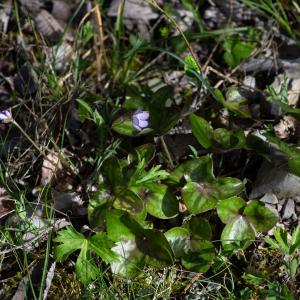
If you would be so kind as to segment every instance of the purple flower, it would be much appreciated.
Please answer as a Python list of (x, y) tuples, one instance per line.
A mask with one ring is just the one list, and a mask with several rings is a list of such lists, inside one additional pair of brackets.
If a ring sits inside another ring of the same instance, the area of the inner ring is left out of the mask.
[(10, 111), (8, 110), (3, 110), (1, 111), (0, 112), (0, 122), (6, 123), (11, 121), (12, 117), (12, 115)]
[(149, 112), (147, 111), (143, 111), (140, 109), (139, 109), (134, 113), (133, 118), (133, 125), (137, 130), (141, 130), (148, 127), (149, 123)]

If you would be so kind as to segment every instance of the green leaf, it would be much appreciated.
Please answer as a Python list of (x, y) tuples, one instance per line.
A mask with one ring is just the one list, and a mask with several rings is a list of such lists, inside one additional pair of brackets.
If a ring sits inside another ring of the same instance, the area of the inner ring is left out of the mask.
[(251, 118), (251, 115), (249, 111), (245, 111), (240, 105), (245, 103), (243, 102), (238, 101), (234, 102), (230, 102), (226, 101), (222, 93), (219, 89), (216, 89), (214, 93), (215, 99), (225, 107), (223, 108), (225, 108), (242, 118)]
[(226, 225), (222, 232), (221, 237), (222, 244), (225, 250), (234, 250), (242, 248), (244, 249), (248, 247), (251, 243), (251, 242), (255, 237), (255, 233), (246, 219), (242, 216), (238, 216)]
[(201, 145), (206, 149), (210, 148), (212, 144), (213, 130), (210, 124), (204, 119), (192, 113), (191, 115), (190, 113), (189, 119), (192, 129), (193, 134)]
[(240, 180), (236, 178), (227, 177), (225, 178), (219, 178), (215, 181), (211, 183), (210, 189), (212, 190), (214, 197), (218, 199), (218, 200), (223, 199), (229, 198), (237, 195), (244, 191), (245, 187), (243, 182)]
[(185, 253), (186, 247), (187, 249), (189, 245), (190, 235), (188, 229), (181, 227), (174, 227), (166, 232), (165, 231), (165, 236), (170, 244), (176, 258), (182, 257)]
[(184, 59), (185, 64), (184, 66), (184, 70), (189, 76), (193, 77), (193, 73), (190, 71), (192, 70), (200, 73), (201, 71), (197, 63), (193, 57), (192, 55), (187, 55)]
[(123, 185), (124, 180), (122, 172), (122, 165), (120, 160), (113, 156), (105, 160), (102, 166), (101, 171), (105, 174), (105, 178), (109, 184), (114, 190), (116, 186), (117, 187)]
[(217, 128), (213, 133), (213, 141), (215, 145), (215, 147), (223, 149), (231, 149), (235, 148), (240, 145), (240, 140), (238, 136), (237, 136), (232, 132), (224, 128)]
[(89, 104), (85, 101), (80, 99), (75, 100), (79, 103), (79, 105), (77, 110), (80, 121), (83, 122), (91, 116), (93, 115), (93, 110)]
[(163, 184), (155, 183), (149, 183), (139, 188), (139, 194), (146, 204), (146, 209), (149, 214), (160, 219), (167, 219), (175, 217), (179, 211), (179, 204), (177, 199), (168, 186)]
[(289, 254), (293, 254), (295, 251), (296, 250), (300, 247), (300, 226), (298, 225), (294, 230), (292, 236), (291, 245), (290, 249)]
[(237, 215), (241, 214), (243, 210), (246, 205), (245, 201), (241, 198), (237, 197), (232, 197), (234, 198), (230, 198), (222, 200), (218, 203), (217, 208), (217, 213), (222, 222), (226, 224), (233, 220)]
[(150, 123), (151, 127), (155, 132), (156, 135), (161, 136), (167, 133), (170, 129), (174, 127), (180, 117), (180, 113), (177, 109), (169, 108), (165, 108), (163, 109), (155, 107), (151, 107), (150, 110)]
[(188, 222), (184, 224), (184, 227), (188, 229), (191, 235), (194, 240), (211, 240), (212, 236), (212, 232), (211, 227), (209, 223), (206, 219), (195, 216), (188, 221)]
[(217, 200), (214, 196), (214, 192), (211, 188), (210, 184), (202, 183), (189, 182), (183, 187), (182, 192), (182, 194), (184, 202), (186, 205), (188, 210), (192, 213), (201, 213), (209, 210), (215, 208), (216, 204), (217, 204)]
[(116, 260), (117, 256), (111, 251), (111, 249), (114, 244), (112, 240), (110, 240), (104, 232), (98, 232), (92, 236), (88, 239), (88, 243), (89, 249), (96, 253), (104, 262), (109, 263), (110, 263)]
[(153, 144), (145, 144), (135, 148), (135, 152), (134, 153), (129, 155), (129, 159), (131, 163), (137, 161), (138, 161), (139, 157), (141, 161), (143, 158), (147, 166), (150, 163), (154, 156), (155, 152), (155, 145)]
[(118, 191), (117, 189), (116, 194), (117, 194), (115, 200), (113, 204), (114, 208), (123, 210), (128, 212), (134, 215), (139, 215), (143, 219), (145, 216), (144, 208), (144, 204), (142, 200), (137, 194), (132, 191), (128, 189), (122, 189), (122, 188)]
[(116, 243), (116, 244), (112, 249), (118, 256), (118, 261), (113, 262), (111, 265), (111, 269), (113, 274), (117, 274), (126, 278), (130, 279), (135, 277), (141, 273), (144, 267), (145, 262), (145, 256), (139, 251), (137, 247), (134, 239), (130, 239), (128, 240), (120, 241)]
[(215, 250), (211, 242), (207, 241), (199, 241), (191, 240), (190, 243), (188, 252), (185, 254), (181, 260), (182, 263), (185, 268), (201, 273), (208, 271), (213, 261), (215, 253)]
[(278, 243), (273, 239), (269, 237), (265, 237), (265, 239), (264, 239), (266, 243), (267, 243), (274, 249), (279, 249), (280, 251), (280, 247)]
[(89, 284), (92, 280), (96, 279), (97, 276), (99, 272), (99, 268), (96, 266), (91, 256), (90, 251), (88, 251), (88, 241), (84, 240), (81, 246), (81, 250), (76, 262), (75, 267), (76, 273), (78, 277), (79, 280), (85, 285)]
[[(56, 260), (60, 262), (66, 260), (70, 254), (77, 250), (81, 248), (83, 243), (85, 242), (85, 238), (82, 234), (78, 232), (72, 227), (67, 227), (67, 228), (58, 232), (58, 236), (54, 239), (55, 242), (60, 243), (62, 244), (55, 247), (55, 254)], [(67, 240), (70, 243), (66, 243)]]
[(223, 56), (223, 57), (225, 61), (228, 65), (229, 67), (233, 68), (240, 64), (240, 63), (243, 59), (248, 58), (251, 54), (256, 45), (256, 43), (240, 41), (236, 39), (226, 38), (222, 46), (223, 46), (225, 52)]
[(146, 261), (150, 264), (154, 266), (159, 268), (173, 264), (174, 259), (174, 255), (171, 247), (163, 233), (157, 230), (145, 229), (142, 233), (136, 236), (136, 243), (138, 248), (142, 253), (146, 255)]
[(213, 164), (212, 160), (211, 155), (207, 155), (196, 159), (185, 161), (172, 171), (171, 175), (172, 179), (178, 182), (179, 183), (182, 178), (183, 177), (184, 177), (186, 181), (191, 181), (198, 182), (203, 181), (210, 182), (214, 180), (215, 180), (215, 178), (213, 172)]
[(152, 95), (151, 99), (151, 103), (150, 105), (153, 109), (154, 107), (157, 109), (161, 110), (165, 110), (166, 108), (166, 103), (169, 99), (173, 99), (174, 95), (173, 87), (171, 86), (164, 86), (160, 88)]
[(296, 257), (295, 257), (291, 260), (290, 265), (290, 273), (292, 278), (295, 278), (296, 275), (298, 270), (299, 264), (298, 258)]
[(264, 206), (265, 205), (261, 202), (256, 200), (252, 200), (247, 206), (244, 210), (244, 214), (251, 223), (255, 228), (257, 231), (264, 232), (269, 230), (274, 227), (278, 219), (278, 215), (275, 212), (268, 208)]
[(114, 199), (111, 195), (108, 190), (104, 189), (99, 189), (93, 197), (89, 200), (88, 209), (88, 219), (90, 224), (92, 228), (95, 228), (99, 226), (104, 226), (105, 222), (105, 217), (106, 211), (110, 208), (112, 204)]
[(124, 222), (124, 218), (129, 218), (129, 214), (127, 212), (120, 210), (111, 210), (107, 212), (106, 217), (107, 234), (111, 240), (116, 242), (119, 241), (133, 239), (135, 236), (131, 229), (126, 226)]
[(279, 227), (274, 230), (274, 235), (282, 251), (286, 254), (290, 253), (289, 252), (289, 246), (287, 236), (287, 232), (283, 229)]
[(76, 262), (76, 273), (80, 281), (85, 285), (91, 282), (91, 280), (95, 279), (98, 273), (97, 268), (91, 256), (90, 251), (92, 251), (98, 255), (105, 262), (110, 263), (117, 259), (117, 255), (111, 251), (111, 247), (115, 244), (102, 232), (100, 232), (87, 239), (81, 234), (71, 227), (67, 227), (67, 228), (58, 232), (58, 236), (54, 240), (54, 241), (61, 244), (56, 246), (54, 251), (57, 261), (62, 261), (66, 260), (69, 255), (79, 249), (81, 250)]

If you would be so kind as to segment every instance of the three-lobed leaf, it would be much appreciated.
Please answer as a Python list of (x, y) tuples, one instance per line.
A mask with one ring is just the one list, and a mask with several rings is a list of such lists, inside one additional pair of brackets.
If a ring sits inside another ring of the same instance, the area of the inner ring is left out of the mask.
[(114, 244), (107, 236), (105, 233), (101, 232), (98, 233), (89, 238), (85, 238), (82, 234), (78, 232), (72, 227), (66, 227), (68, 228), (59, 231), (58, 236), (53, 240), (60, 244), (55, 247), (55, 256), (58, 261), (63, 261), (67, 259), (69, 255), (76, 251), (80, 249), (80, 253), (77, 259), (75, 267), (77, 275), (81, 282), (86, 285), (91, 282), (91, 280), (95, 279), (98, 273), (98, 270), (91, 256), (91, 251), (97, 254), (105, 263), (110, 263), (118, 259), (118, 257), (111, 249)]

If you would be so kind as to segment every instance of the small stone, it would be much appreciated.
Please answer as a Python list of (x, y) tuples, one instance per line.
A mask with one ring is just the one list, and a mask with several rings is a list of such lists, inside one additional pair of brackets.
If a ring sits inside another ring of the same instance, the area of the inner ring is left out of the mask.
[(300, 204), (300, 196), (295, 196), (294, 198), (294, 202)]
[(279, 213), (282, 209), (283, 205), (279, 204), (278, 203), (277, 208), (277, 209)]
[(274, 193), (267, 193), (259, 200), (265, 203), (276, 205), (274, 204), (278, 204), (278, 199)]
[(290, 219), (294, 214), (295, 216), (295, 204), (293, 200), (294, 199), (288, 199), (288, 200), (285, 205), (282, 218), (284, 220)]

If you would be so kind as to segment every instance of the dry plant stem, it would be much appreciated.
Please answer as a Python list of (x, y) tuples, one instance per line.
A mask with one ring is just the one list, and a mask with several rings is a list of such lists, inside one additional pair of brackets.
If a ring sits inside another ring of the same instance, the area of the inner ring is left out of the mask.
[(170, 164), (173, 169), (174, 167), (174, 166), (172, 158), (167, 146), (164, 140), (163, 136), (161, 136), (161, 139), (160, 137), (162, 144), (162, 145), (166, 154)]
[(97, 65), (98, 69), (97, 76), (98, 81), (100, 81), (102, 72), (102, 58), (103, 56), (105, 60), (105, 57), (104, 38), (103, 31), (102, 21), (99, 5), (98, 3), (95, 7), (95, 11), (98, 28), (99, 42), (99, 52), (97, 52)]
[(298, 4), (294, 1), (293, 0), (293, 4), (299, 14), (300, 14), (300, 8)]
[(174, 19), (170, 16), (157, 4), (156, 0), (145, 0), (146, 2), (154, 7), (164, 14), (170, 22), (178, 31), (184, 40), (193, 58), (197, 64), (200, 70), (202, 70), (201, 65), (196, 54), (195, 53), (192, 48), (184, 33), (180, 28)]
[(34, 147), (35, 148), (44, 156), (46, 156), (45, 152), (41, 149), (40, 148), (31, 138), (23, 129), (16, 121), (12, 120), (12, 124), (14, 124), (21, 132), (31, 143)]
[[(70, 169), (75, 175), (78, 175), (76, 169), (76, 168), (73, 164), (69, 159), (65, 157), (59, 149), (55, 149), (59, 152), (57, 153), (49, 149), (47, 149), (48, 152), (55, 155), (59, 155), (58, 156)], [(46, 154), (31, 138), (16, 121), (13, 120), (12, 122), (21, 132), (32, 144), (39, 152), (45, 159), (47, 156)], [(53, 145), (57, 147), (54, 142)]]

